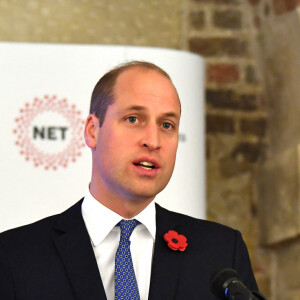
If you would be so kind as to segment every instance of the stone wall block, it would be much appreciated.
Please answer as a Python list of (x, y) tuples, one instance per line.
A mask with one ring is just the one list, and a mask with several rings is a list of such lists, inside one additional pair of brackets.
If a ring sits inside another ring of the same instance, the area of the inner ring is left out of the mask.
[(238, 176), (225, 178), (220, 172), (220, 164), (215, 161), (207, 161), (207, 195), (208, 209), (207, 213), (208, 219), (215, 221), (240, 230), (245, 238), (247, 244), (252, 244), (254, 236), (253, 235), (254, 227), (252, 223), (253, 221), (251, 213), (252, 209), (251, 207), (252, 189), (252, 178), (250, 173), (244, 173)]
[(300, 71), (299, 67), (300, 57), (300, 24), (298, 0), (261, 0), (261, 4), (256, 8), (261, 20), (260, 25), (260, 37), (262, 62), (264, 66), (265, 96), (268, 113), (268, 150), (267, 161), (260, 167), (257, 175), (259, 212), (261, 225), (259, 229), (262, 243), (269, 245), (272, 253), (271, 273), (272, 300), (300, 300), (300, 281), (299, 277), (300, 261), (299, 241), (300, 231), (299, 227), (300, 219), (300, 187), (299, 156), (300, 124), (299, 120), (300, 112), (300, 87), (299, 83)]
[(268, 245), (272, 245), (295, 237), (300, 233), (299, 228), (299, 183), (298, 179), (300, 174), (299, 169), (300, 150), (296, 147), (287, 150), (280, 154), (269, 158), (260, 169), (257, 176), (258, 190), (260, 196), (259, 205), (261, 227), (261, 243)]
[(297, 12), (291, 12), (280, 16), (274, 15), (271, 20), (266, 20), (264, 31), (266, 31), (264, 43), (265, 66), (266, 96), (269, 102), (268, 109), (268, 132), (270, 143), (270, 151), (277, 154), (288, 148), (296, 146), (300, 139), (300, 124), (299, 120), (300, 112), (300, 86), (299, 82), (300, 74), (300, 42), (300, 20)]
[(270, 277), (264, 274), (256, 273), (254, 269), (254, 271), (255, 276), (257, 283), (257, 284), (259, 287), (260, 292), (266, 297), (270, 300), (270, 299), (271, 289), (270, 291), (271, 282)]
[(291, 290), (285, 291), (285, 292), (281, 294), (285, 296), (281, 296), (282, 299), (289, 300), (300, 300), (300, 289), (294, 289), (296, 290)]
[(278, 295), (277, 299), (283, 299), (300, 300), (300, 278), (299, 274), (300, 266), (300, 240), (298, 239), (291, 243), (279, 247), (276, 252), (277, 269), (276, 290), (277, 288), (276, 294)]

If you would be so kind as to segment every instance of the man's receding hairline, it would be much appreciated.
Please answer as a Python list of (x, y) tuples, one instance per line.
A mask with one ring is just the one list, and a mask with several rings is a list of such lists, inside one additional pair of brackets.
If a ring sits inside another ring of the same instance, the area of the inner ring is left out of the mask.
[(177, 94), (177, 91), (169, 75), (166, 73), (161, 69), (157, 69), (153, 67), (146, 66), (141, 64), (125, 64), (119, 66), (122, 67), (124, 66), (124, 69), (119, 72), (115, 79), (115, 80), (112, 91), (112, 92), (114, 96), (114, 91), (118, 81), (121, 75), (127, 72), (131, 71), (135, 69), (138, 69), (145, 73), (148, 72), (154, 72), (161, 75), (165, 78), (168, 79), (174, 88)]
[(126, 67), (116, 76), (114, 84), (112, 88), (112, 101), (110, 104), (110, 105), (114, 103), (115, 101), (115, 89), (117, 85), (118, 80), (122, 74), (134, 69), (139, 69), (144, 72), (154, 72), (161, 75), (161, 76), (165, 78), (170, 82), (174, 89), (178, 99), (180, 107), (180, 111), (181, 109), (181, 102), (176, 88), (169, 75), (165, 71), (160, 68), (151, 67), (141, 64), (134, 64), (137, 61), (135, 61), (131, 63), (133, 64), (129, 64), (126, 63), (119, 66), (122, 67)]

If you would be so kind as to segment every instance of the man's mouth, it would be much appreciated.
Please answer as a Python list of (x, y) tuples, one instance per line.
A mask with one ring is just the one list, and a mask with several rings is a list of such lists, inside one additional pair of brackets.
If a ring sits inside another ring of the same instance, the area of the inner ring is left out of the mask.
[(138, 163), (133, 163), (137, 166), (141, 166), (143, 169), (147, 170), (151, 170), (155, 168), (155, 165), (153, 163), (146, 161), (142, 161)]
[[(160, 167), (157, 161), (153, 159), (145, 157), (142, 157), (138, 159), (134, 161), (133, 160), (133, 164), (138, 167), (147, 171), (149, 171), (149, 174), (151, 174), (155, 171), (159, 171), (158, 170)], [(151, 171), (153, 172), (150, 172)]]

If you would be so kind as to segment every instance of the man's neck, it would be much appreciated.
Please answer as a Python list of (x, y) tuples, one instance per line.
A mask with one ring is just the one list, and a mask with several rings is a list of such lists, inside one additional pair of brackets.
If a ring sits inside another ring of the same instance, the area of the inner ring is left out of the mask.
[(90, 192), (93, 197), (103, 205), (121, 216), (126, 219), (130, 219), (136, 216), (142, 211), (153, 201), (154, 197), (151, 198), (133, 199), (126, 198), (116, 194), (108, 193), (102, 190), (97, 189), (91, 182), (90, 187)]

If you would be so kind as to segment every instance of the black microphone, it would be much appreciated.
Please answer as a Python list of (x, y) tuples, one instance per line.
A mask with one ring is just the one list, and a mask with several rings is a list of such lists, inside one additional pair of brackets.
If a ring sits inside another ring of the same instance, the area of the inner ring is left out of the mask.
[(213, 274), (210, 281), (211, 285), (211, 290), (215, 296), (220, 299), (237, 300), (268, 300), (258, 292), (253, 292), (244, 285), (240, 279), (239, 274), (235, 270), (228, 268), (217, 271)]

